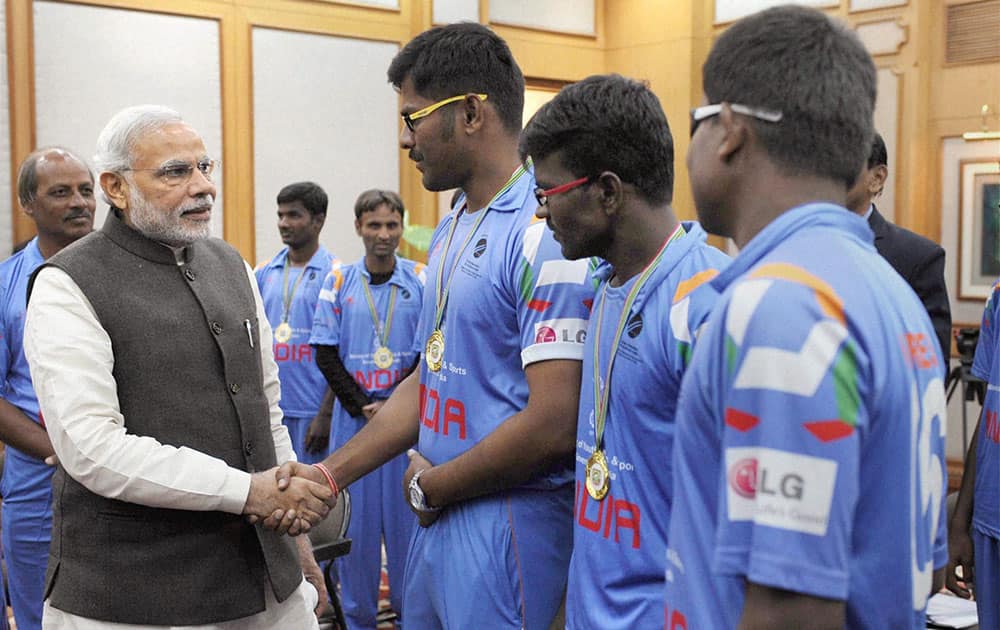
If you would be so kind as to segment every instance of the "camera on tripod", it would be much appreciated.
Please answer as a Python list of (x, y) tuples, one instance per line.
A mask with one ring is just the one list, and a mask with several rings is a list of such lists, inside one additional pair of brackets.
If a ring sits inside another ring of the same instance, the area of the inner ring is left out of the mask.
[(964, 400), (969, 401), (977, 400), (982, 405), (985, 397), (985, 383), (971, 374), (971, 369), (974, 359), (979, 337), (979, 328), (961, 328), (955, 333), (956, 346), (959, 354), (960, 364), (951, 370), (947, 379), (948, 386), (947, 399), (950, 400), (958, 384), (962, 384)]
[(979, 329), (975, 328), (963, 328), (958, 330), (955, 335), (956, 345), (961, 362), (967, 365), (972, 365), (974, 358), (979, 336)]

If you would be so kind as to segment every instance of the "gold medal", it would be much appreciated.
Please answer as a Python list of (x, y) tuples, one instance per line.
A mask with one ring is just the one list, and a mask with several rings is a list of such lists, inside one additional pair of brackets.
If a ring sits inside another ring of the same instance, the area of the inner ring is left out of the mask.
[(425, 359), (428, 367), (432, 372), (436, 372), (440, 371), (443, 365), (444, 341), (444, 336), (440, 329), (433, 331), (426, 344), (425, 351)]
[(385, 346), (381, 346), (374, 351), (373, 359), (376, 366), (381, 369), (388, 369), (393, 364), (394, 356), (392, 352)]
[(587, 462), (586, 467), (586, 488), (591, 497), (599, 501), (605, 497), (609, 490), (610, 476), (607, 461), (603, 451), (596, 449)]
[(286, 343), (292, 338), (292, 328), (286, 321), (279, 324), (274, 330), (273, 335), (276, 342), (281, 343)]

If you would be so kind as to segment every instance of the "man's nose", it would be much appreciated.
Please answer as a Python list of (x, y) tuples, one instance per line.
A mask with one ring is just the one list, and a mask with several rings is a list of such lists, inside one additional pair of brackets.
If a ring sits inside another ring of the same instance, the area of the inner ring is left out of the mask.
[(192, 196), (196, 196), (208, 194), (215, 198), (216, 196), (216, 186), (210, 177), (200, 170), (196, 168), (192, 174), (189, 183), (188, 181), (189, 193)]

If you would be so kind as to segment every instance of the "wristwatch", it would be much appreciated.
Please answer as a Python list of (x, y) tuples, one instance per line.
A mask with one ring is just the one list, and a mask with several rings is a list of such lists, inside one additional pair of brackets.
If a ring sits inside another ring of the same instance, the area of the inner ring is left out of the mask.
[(421, 469), (414, 474), (408, 485), (408, 491), (409, 503), (413, 509), (419, 512), (435, 512), (441, 509), (437, 507), (432, 507), (427, 504), (425, 495), (419, 484), (419, 480), (421, 476), (427, 469)]

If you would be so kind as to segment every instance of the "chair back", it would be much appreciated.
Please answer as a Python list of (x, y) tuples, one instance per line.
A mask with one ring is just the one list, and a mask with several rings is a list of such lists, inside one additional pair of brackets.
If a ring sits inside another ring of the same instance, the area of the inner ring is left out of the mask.
[(351, 514), (351, 504), (350, 493), (346, 488), (339, 492), (337, 501), (326, 518), (318, 524), (310, 529), (309, 536), (314, 548), (323, 545), (340, 541), (344, 539), (350, 522)]

